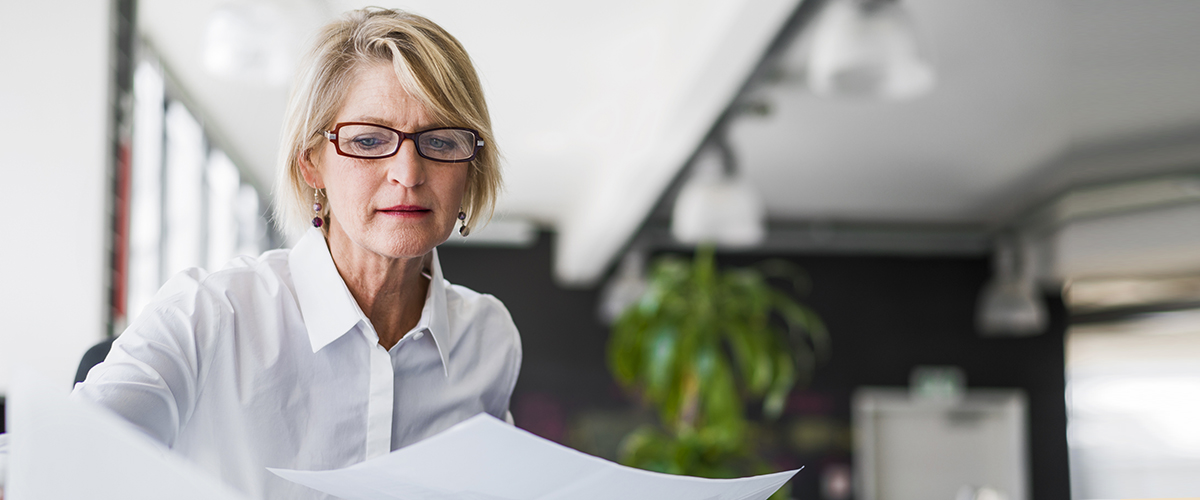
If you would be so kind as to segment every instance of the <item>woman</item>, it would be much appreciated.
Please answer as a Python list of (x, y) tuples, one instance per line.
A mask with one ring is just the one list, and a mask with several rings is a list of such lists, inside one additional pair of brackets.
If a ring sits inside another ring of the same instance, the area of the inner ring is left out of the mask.
[(194, 268), (169, 280), (146, 311), (116, 340), (106, 361), (93, 369), (72, 395), (105, 405), (154, 438), (253, 497), (286, 499), (326, 497), (270, 474), (265, 467), (317, 470), (345, 467), (426, 438), (482, 411), (504, 419), (521, 360), (520, 337), (506, 310), (496, 298), (444, 282), (435, 249), (460, 223), (464, 234), (490, 212), (500, 183), (498, 159), (481, 87), (467, 54), (456, 40), (428, 19), (398, 11), (374, 9), (354, 11), (324, 28), (307, 60), (287, 110), (277, 193), (277, 218), (288, 226), (311, 225), (294, 249), (269, 251), (257, 259), (243, 258), (212, 274)]

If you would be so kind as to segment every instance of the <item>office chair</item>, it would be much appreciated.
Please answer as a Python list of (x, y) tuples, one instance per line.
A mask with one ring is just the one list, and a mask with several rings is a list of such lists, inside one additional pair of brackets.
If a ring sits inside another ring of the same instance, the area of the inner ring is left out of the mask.
[(75, 383), (83, 382), (91, 368), (105, 359), (110, 350), (115, 337), (111, 337), (95, 345), (87, 350), (82, 358), (77, 370), (75, 377)]

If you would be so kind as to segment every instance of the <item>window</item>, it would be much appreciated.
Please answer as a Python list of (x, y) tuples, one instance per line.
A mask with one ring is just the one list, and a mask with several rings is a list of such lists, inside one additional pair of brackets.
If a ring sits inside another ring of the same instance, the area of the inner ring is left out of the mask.
[(255, 186), (244, 179), (241, 170), (222, 149), (215, 145), (200, 121), (182, 102), (171, 97), (171, 91), (158, 65), (152, 60), (144, 60), (137, 67), (134, 78), (134, 97), (128, 269), (126, 288), (127, 306), (125, 318), (114, 318), (118, 332), (131, 319), (137, 316), (165, 281), (182, 270), (196, 266), (215, 272), (239, 254), (255, 256), (281, 241), (267, 221), (267, 207)]
[(1181, 497), (1195, 495), (1200, 489), (1200, 381), (1200, 309), (1146, 314), (1122, 320), (1073, 326), (1067, 333), (1067, 375), (1068, 435), (1073, 498), (1081, 500), (1109, 498)]

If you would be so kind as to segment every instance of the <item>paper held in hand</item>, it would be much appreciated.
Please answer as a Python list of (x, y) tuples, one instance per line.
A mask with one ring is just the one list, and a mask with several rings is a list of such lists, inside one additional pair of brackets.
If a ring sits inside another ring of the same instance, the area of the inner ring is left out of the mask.
[[(346, 500), (558, 500), (637, 500), (641, 499), (764, 500), (784, 484), (799, 470), (739, 479), (708, 479), (660, 474), (629, 468), (564, 447), (481, 413), (437, 435), (384, 456), (341, 469), (324, 471), (270, 470), (281, 477)], [(247, 500), (243, 496), (140, 433), (118, 417), (84, 402), (68, 399), (65, 388), (49, 384), (32, 372), (20, 370), (7, 402), (10, 469), (4, 494), (6, 499), (71, 498), (120, 498), (124, 500), (193, 499)], [(70, 480), (63, 480), (64, 471), (69, 471)]]
[(347, 500), (593, 500), (688, 499), (705, 500), (764, 500), (784, 485), (798, 470), (738, 479), (710, 479), (655, 473), (623, 466), (567, 448), (514, 427), (486, 414), (480, 414), (425, 440), (383, 456), (342, 469), (326, 471), (269, 470), (286, 479)]

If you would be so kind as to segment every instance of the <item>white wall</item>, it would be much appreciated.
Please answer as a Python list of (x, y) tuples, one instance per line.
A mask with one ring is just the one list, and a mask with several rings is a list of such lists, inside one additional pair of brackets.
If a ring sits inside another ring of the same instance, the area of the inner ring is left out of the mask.
[(0, 394), (6, 393), (15, 363), (28, 364), (53, 377), (51, 382), (68, 391), (82, 353), (103, 337), (107, 254), (106, 248), (108, 139), (107, 134), (111, 2), (102, 0), (62, 0), (50, 6), (37, 2), (5, 2), (0, 17), (0, 121), (5, 129), (0, 134), (0, 290)]

